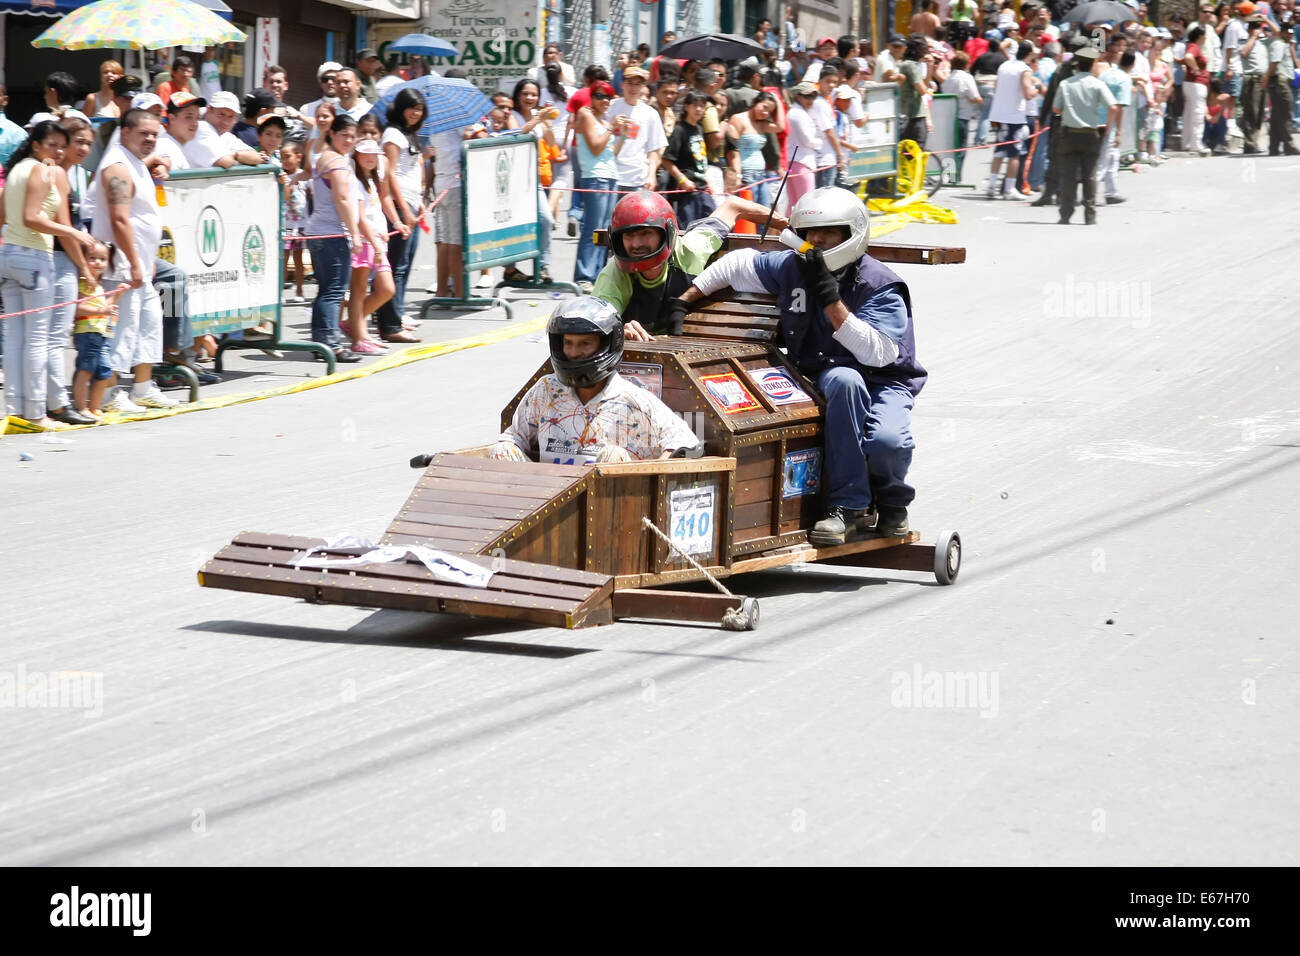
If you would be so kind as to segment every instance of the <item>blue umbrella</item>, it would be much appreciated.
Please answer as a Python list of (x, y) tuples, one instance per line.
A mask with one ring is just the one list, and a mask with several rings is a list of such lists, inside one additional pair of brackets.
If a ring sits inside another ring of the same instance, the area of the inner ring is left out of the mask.
[(419, 132), (422, 137), (474, 124), (493, 108), (492, 100), (470, 82), (463, 79), (452, 79), (434, 76), (424, 76), (393, 87), (384, 93), (372, 108), (371, 113), (377, 116), (382, 124), (387, 122), (387, 114), (398, 92), (404, 89), (413, 89), (424, 97), (427, 109), (426, 119)]
[(444, 57), (455, 56), (458, 52), (455, 46), (444, 40), (427, 34), (414, 33), (403, 36), (389, 45), (387, 49), (391, 52), (400, 52), (428, 57)]

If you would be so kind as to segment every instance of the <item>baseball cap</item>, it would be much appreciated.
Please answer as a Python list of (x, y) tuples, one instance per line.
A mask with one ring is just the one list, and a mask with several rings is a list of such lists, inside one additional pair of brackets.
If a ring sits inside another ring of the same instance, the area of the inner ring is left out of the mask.
[(1100, 51), (1094, 45), (1088, 44), (1074, 50), (1074, 57), (1079, 58), (1094, 60), (1100, 56)]
[(376, 50), (371, 48), (366, 48), (359, 51), (356, 58), (357, 62), (370, 58), (378, 58), (378, 54)]
[(803, 80), (794, 87), (792, 92), (797, 95), (816, 95), (820, 92), (818, 84), (807, 80)]
[(377, 141), (369, 139), (359, 139), (354, 146), (354, 152), (360, 154), (378, 154), (381, 152), (380, 145)]
[(648, 71), (638, 66), (630, 66), (623, 70), (623, 76), (624, 80), (635, 78), (648, 79), (649, 75)]
[(51, 113), (46, 111), (42, 111), (32, 115), (24, 126), (29, 130), (39, 123), (45, 121), (49, 121), (58, 122), (58, 117)]
[(190, 105), (196, 105), (200, 107), (204, 107), (208, 105), (207, 100), (201, 97), (196, 96), (188, 90), (181, 90), (172, 94), (168, 101), (167, 108), (169, 113), (179, 112), (184, 107)]
[(854, 90), (848, 85), (839, 85), (834, 91), (834, 99), (850, 99), (854, 98), (855, 94)]
[(816, 44), (816, 47), (820, 47), (826, 45), (838, 45), (834, 37), (826, 36), (819, 39)]
[(906, 37), (898, 33), (894, 33), (889, 38), (888, 45), (906, 45), (907, 41)]
[(984, 33), (984, 38), (992, 42), (998, 42), (1002, 40), (1002, 34), (1000, 30), (996, 29), (990, 29)]
[(283, 129), (287, 129), (287, 123), (284, 118), (274, 113), (267, 113), (257, 118), (256, 123), (259, 129), (269, 125), (278, 125)]
[(1158, 37), (1160, 34), (1159, 28), (1152, 26), (1144, 28), (1143, 32), (1147, 35), (1153, 37)]
[(240, 102), (233, 92), (226, 91), (220, 91), (213, 95), (209, 103), (209, 108), (214, 109), (228, 109), (235, 112), (240, 112)]
[(130, 105), (131, 109), (143, 109), (147, 110), (155, 107), (164, 107), (163, 101), (154, 93), (150, 92), (142, 92), (135, 95), (132, 99)]
[(1239, 3), (1236, 8), (1238, 13), (1245, 16), (1255, 13), (1257, 9), (1255, 4), (1249, 0), (1244, 0), (1244, 2)]
[(317, 73), (318, 83), (326, 73), (335, 73), (344, 67), (340, 63), (333, 61), (326, 61), (319, 66)]
[(243, 112), (247, 115), (254, 114), (260, 110), (273, 108), (277, 104), (277, 99), (270, 91), (263, 88), (256, 88), (245, 95), (243, 102)]

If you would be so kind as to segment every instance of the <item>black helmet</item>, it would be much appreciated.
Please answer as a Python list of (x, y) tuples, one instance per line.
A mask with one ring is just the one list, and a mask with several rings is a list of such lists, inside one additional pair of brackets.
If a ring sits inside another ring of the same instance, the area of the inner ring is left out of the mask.
[[(568, 301), (552, 315), (547, 326), (552, 366), (557, 377), (563, 384), (576, 388), (591, 388), (611, 377), (621, 361), (624, 347), (624, 331), (622, 317), (612, 304), (602, 299), (591, 296), (581, 296)], [(577, 360), (566, 359), (563, 348), (564, 334), (593, 334), (601, 335), (601, 347), (591, 356)]]

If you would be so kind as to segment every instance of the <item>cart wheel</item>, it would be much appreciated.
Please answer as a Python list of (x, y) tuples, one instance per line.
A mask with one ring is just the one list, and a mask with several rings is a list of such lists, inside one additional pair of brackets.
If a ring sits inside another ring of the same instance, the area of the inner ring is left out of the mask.
[(934, 569), (937, 581), (943, 585), (949, 585), (953, 583), (958, 575), (961, 563), (961, 540), (959, 534), (954, 531), (945, 531), (940, 533), (935, 546)]
[(748, 597), (743, 600), (741, 609), (746, 621), (746, 630), (754, 630), (758, 628), (760, 617), (760, 612), (759, 601), (755, 598)]

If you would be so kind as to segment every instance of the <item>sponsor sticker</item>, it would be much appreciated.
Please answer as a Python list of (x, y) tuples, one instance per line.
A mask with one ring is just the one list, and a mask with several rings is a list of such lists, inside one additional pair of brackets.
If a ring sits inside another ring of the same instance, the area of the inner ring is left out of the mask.
[(813, 400), (810, 395), (797, 385), (785, 369), (774, 367), (751, 369), (750, 374), (756, 383), (775, 405), (784, 405), (809, 402)]
[(620, 364), (617, 370), (620, 375), (630, 382), (648, 391), (656, 397), (662, 398), (663, 365), (625, 362)]
[(717, 405), (728, 415), (762, 408), (735, 373), (724, 373), (704, 376), (700, 379)]
[(815, 448), (787, 453), (784, 460), (783, 481), (783, 498), (791, 498), (821, 493), (822, 448)]

